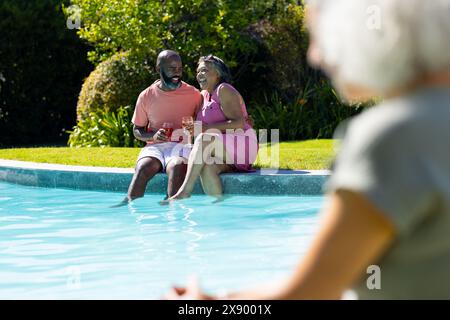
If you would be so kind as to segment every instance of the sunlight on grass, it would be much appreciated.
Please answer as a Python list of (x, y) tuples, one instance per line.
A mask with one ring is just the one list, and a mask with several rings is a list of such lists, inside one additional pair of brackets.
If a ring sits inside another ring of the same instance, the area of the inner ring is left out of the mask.
[[(333, 140), (329, 139), (330, 140), (311, 140), (303, 141), (281, 142), (279, 145), (279, 167), (285, 169), (306, 169), (311, 170), (328, 169), (330, 166), (334, 156), (333, 144)], [(260, 147), (259, 155), (255, 164), (255, 167), (263, 168), (274, 167), (270, 165), (270, 158), (271, 150), (265, 150), (269, 147), (264, 145)], [(266, 151), (268, 153), (268, 157), (262, 158)]]
[(44, 163), (62, 164), (69, 165), (96, 166), (107, 167), (122, 167), (126, 168), (130, 167), (134, 167), (136, 160), (140, 150), (139, 148), (80, 148), (72, 148), (65, 147), (61, 148), (32, 148), (10, 149), (0, 149), (0, 158), (5, 159), (37, 162)]
[[(30, 148), (8, 149), (0, 149), (0, 159), (16, 160), (70, 165), (93, 166), (110, 167), (133, 168), (140, 150), (139, 148), (64, 148)], [(305, 169), (309, 170), (322, 169), (328, 169), (332, 160), (334, 154), (333, 149), (333, 140), (309, 140), (303, 141), (283, 142), (279, 144), (280, 163), (280, 168), (287, 169)], [(254, 167), (261, 168), (273, 167), (270, 163), (271, 148), (266, 145), (262, 145), (260, 149), (260, 153)], [(263, 156), (267, 151), (268, 157)]]

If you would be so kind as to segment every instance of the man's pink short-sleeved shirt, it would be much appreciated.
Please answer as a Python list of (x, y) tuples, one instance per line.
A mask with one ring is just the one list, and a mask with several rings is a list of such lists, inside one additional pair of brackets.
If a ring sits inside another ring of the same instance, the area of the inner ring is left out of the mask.
[(162, 126), (164, 122), (172, 122), (175, 130), (182, 128), (182, 117), (187, 116), (194, 116), (195, 111), (202, 105), (202, 97), (199, 91), (194, 87), (183, 82), (179, 89), (171, 91), (164, 91), (158, 87), (159, 81), (157, 81), (139, 94), (132, 120), (132, 123), (137, 126), (150, 128), (155, 131), (159, 130)]

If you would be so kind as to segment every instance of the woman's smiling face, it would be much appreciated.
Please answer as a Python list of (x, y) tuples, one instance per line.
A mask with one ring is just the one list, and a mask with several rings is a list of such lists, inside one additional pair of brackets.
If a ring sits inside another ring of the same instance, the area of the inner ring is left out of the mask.
[(197, 69), (197, 80), (199, 84), (201, 89), (204, 90), (213, 91), (220, 79), (219, 75), (218, 73), (210, 63), (204, 62), (200, 62)]

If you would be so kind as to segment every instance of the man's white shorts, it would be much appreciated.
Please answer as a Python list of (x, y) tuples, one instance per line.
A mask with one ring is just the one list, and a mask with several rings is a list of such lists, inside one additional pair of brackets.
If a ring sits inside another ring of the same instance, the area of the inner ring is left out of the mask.
[(143, 147), (138, 157), (139, 162), (142, 158), (151, 157), (158, 159), (161, 162), (164, 172), (169, 162), (174, 159), (181, 157), (187, 160), (189, 157), (190, 152), (192, 148), (192, 145), (183, 144), (175, 142), (166, 142), (162, 143), (152, 144)]

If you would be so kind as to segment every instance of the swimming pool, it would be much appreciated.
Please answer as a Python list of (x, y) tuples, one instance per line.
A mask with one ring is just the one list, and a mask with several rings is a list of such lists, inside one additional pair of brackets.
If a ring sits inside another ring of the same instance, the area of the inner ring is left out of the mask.
[(198, 275), (205, 290), (212, 293), (217, 291), (250, 287), (264, 282), (283, 278), (296, 264), (300, 256), (304, 254), (318, 226), (318, 212), (322, 205), (323, 196), (288, 197), (284, 196), (233, 196), (220, 203), (212, 204), (212, 198), (200, 195), (166, 206), (159, 206), (162, 195), (150, 194), (128, 206), (113, 209), (108, 207), (122, 200), (124, 193), (84, 191), (30, 187), (0, 182), (0, 299), (157, 299), (174, 283), (185, 284), (188, 276), (194, 274)]

